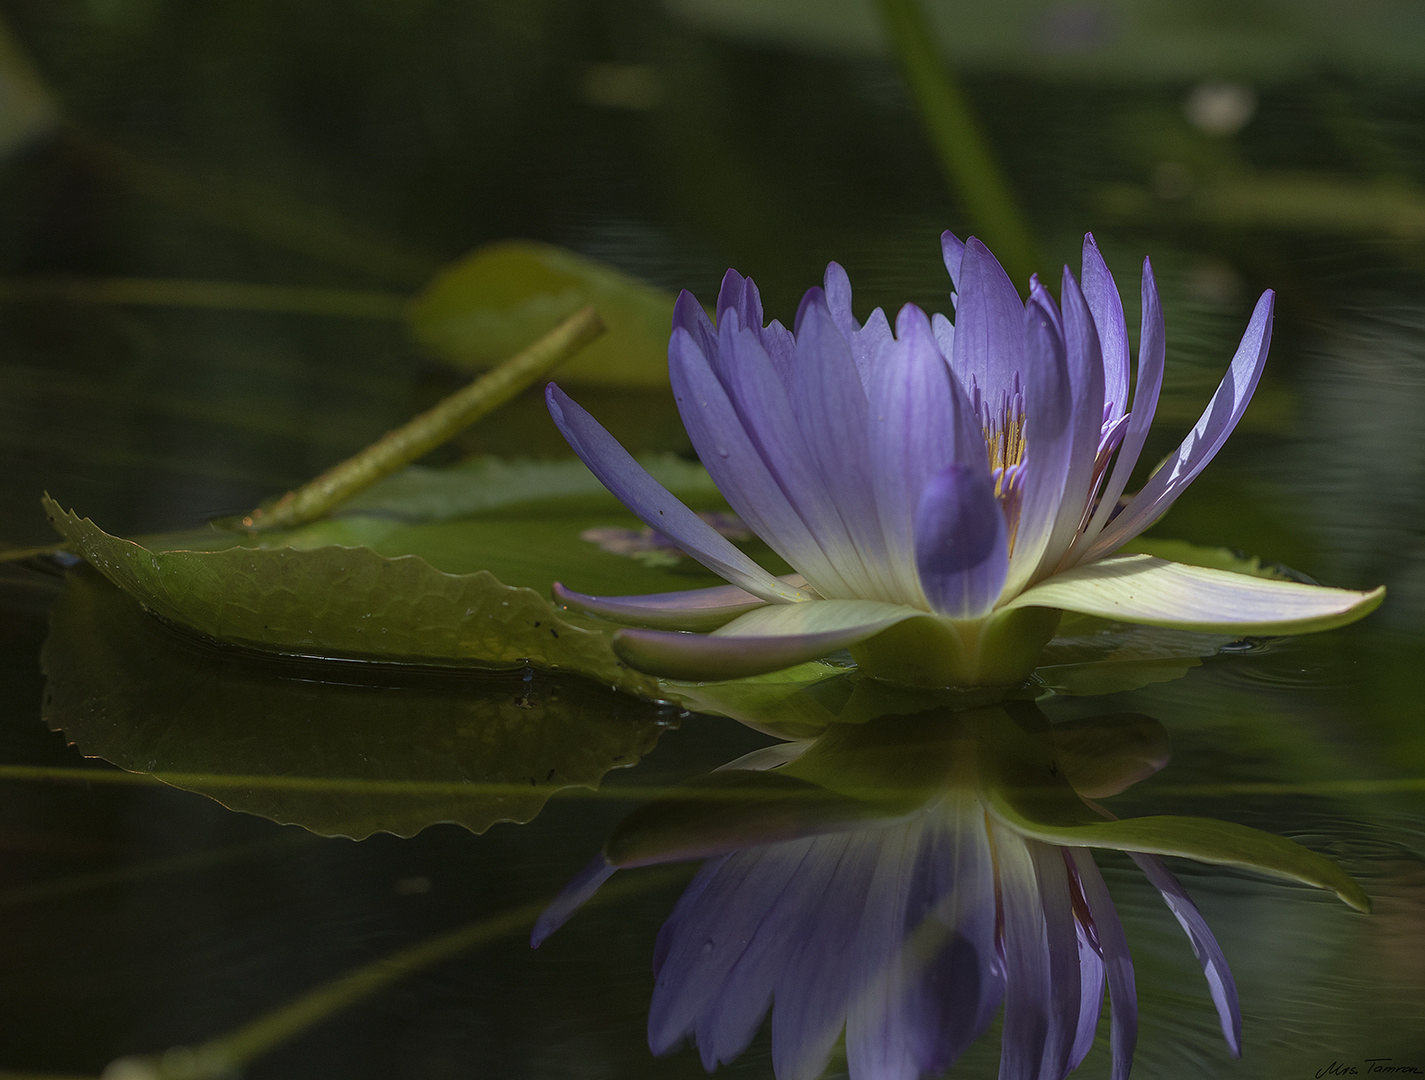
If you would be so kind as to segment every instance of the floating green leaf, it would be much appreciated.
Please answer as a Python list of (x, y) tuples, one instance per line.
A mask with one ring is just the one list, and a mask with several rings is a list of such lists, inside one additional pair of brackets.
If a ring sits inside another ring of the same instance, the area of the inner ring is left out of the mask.
[(675, 297), (616, 270), (557, 247), (532, 241), (509, 240), (483, 246), (438, 274), (408, 308), (408, 324), (414, 337), (428, 348), (464, 366), (487, 367), (512, 354), (585, 304), (593, 303), (607, 326), (607, 334), (561, 370), (560, 381), (636, 387), (664, 387), (668, 385), (667, 352)]
[[(657, 696), (657, 682), (624, 666), (608, 648), (608, 627), (561, 611), (546, 598), (553, 580), (562, 577), (583, 591), (612, 593), (696, 587), (719, 580), (695, 563), (679, 556), (656, 568), (583, 538), (590, 529), (626, 530), (635, 543), (645, 536), (641, 526), (577, 462), (507, 463), (486, 460), (447, 471), (416, 470), (393, 477), (364, 495), (356, 512), (291, 530), (254, 536), (212, 531), (153, 537), (138, 543), (108, 535), (91, 522), (46, 502), (53, 523), (73, 549), (140, 602), (166, 619), (220, 641), (288, 653), (347, 656), (441, 664), (513, 666), (528, 664), (583, 673), (642, 696)], [(647, 463), (694, 505), (723, 505), (702, 469), (665, 455)]]
[(284, 658), (211, 644), (161, 624), (88, 567), (70, 573), (67, 588), (52, 610), (51, 633), (41, 658), (47, 679), (44, 719), (86, 754), (214, 798), (229, 807), (325, 834), (361, 838), (379, 831), (409, 836), (436, 822), (454, 822), (479, 833), (498, 821), (530, 821), (554, 792), (570, 786), (596, 787), (606, 771), (637, 762), (674, 718), (672, 709), (635, 702), (589, 682), (540, 674), (421, 669), (413, 666)]

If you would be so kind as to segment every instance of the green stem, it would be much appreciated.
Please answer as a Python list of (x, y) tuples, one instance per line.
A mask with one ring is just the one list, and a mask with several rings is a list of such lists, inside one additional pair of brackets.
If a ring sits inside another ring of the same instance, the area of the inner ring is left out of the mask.
[(77, 303), (159, 306), (393, 320), (402, 318), (409, 297), (385, 291), (176, 279), (116, 278), (100, 279), (62, 278), (0, 278), (0, 301), (26, 301), (40, 299), (56, 299)]
[(576, 312), (522, 352), (356, 454), (293, 491), (286, 493), (270, 507), (258, 509), (240, 519), (239, 528), (254, 531), (293, 527), (324, 516), (342, 502), (432, 450), (542, 378), (604, 331), (604, 324), (591, 304)]
[[(550, 902), (549, 898), (523, 904), (379, 959), (341, 976), (227, 1034), (195, 1047), (175, 1047), (159, 1055), (124, 1058), (111, 1063), (103, 1074), (104, 1080), (221, 1080), (233, 1076), (254, 1059), (398, 981), (466, 951), (529, 927)], [(591, 903), (618, 900), (662, 886), (686, 875), (680, 867), (624, 878), (604, 887)]]
[(1039, 261), (1026, 220), (991, 149), (978, 126), (966, 98), (936, 50), (933, 32), (916, 0), (878, 0), (892, 44), (948, 182), (961, 199), (979, 231), (1014, 281), (1022, 283), (1037, 269)]

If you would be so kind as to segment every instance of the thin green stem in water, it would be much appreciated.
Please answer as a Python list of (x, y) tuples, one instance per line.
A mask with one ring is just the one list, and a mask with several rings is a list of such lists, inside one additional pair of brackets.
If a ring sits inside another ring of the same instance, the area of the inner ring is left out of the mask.
[(379, 440), (295, 490), (288, 492), (269, 507), (258, 509), (240, 519), (240, 528), (257, 531), (294, 527), (322, 517), (349, 498), (429, 452), (545, 376), (601, 334), (605, 325), (591, 304), (578, 311), (520, 353)]
[(1027, 222), (966, 98), (936, 49), (934, 34), (917, 0), (878, 0), (894, 51), (947, 179), (964, 204), (980, 236), (995, 251), (1013, 280), (1022, 284), (1038, 267), (1038, 258)]
[[(103, 1074), (103, 1080), (223, 1080), (236, 1075), (251, 1061), (408, 976), (510, 934), (528, 929), (553, 898), (547, 898), (513, 907), (352, 970), (225, 1035), (193, 1047), (175, 1047), (158, 1055), (124, 1058), (111, 1063)], [(592, 902), (609, 902), (645, 892), (686, 877), (686, 870), (671, 867), (660, 872), (647, 872), (615, 881), (601, 889)]]
[(395, 321), (402, 317), (410, 297), (389, 291), (180, 279), (120, 278), (14, 277), (0, 279), (0, 302), (55, 300), (80, 303), (167, 307), (307, 315)]

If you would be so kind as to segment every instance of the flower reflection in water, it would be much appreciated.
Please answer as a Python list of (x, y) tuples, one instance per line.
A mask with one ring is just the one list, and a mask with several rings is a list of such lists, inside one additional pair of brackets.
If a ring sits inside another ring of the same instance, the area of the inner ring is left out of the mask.
[[(851, 1080), (913, 1078), (948, 1068), (1003, 1008), (1002, 1078), (1062, 1078), (1082, 1061), (1094, 1039), (1107, 988), (1114, 1077), (1128, 1075), (1138, 1028), (1134, 975), (1122, 926), (1087, 843), (1128, 849), (1183, 927), (1206, 975), (1229, 1049), (1240, 1052), (1237, 991), (1223, 953), (1193, 902), (1153, 851), (1190, 851), (1168, 836), (1203, 820), (1156, 818), (1158, 838), (1137, 851), (1107, 830), (1093, 841), (1061, 828), (1069, 846), (1046, 841), (1066, 795), (1081, 810), (1087, 797), (1114, 794), (1166, 763), (1166, 739), (1147, 718), (1077, 732), (1091, 735), (1095, 753), (1078, 754), (1072, 737), (1054, 737), (1032, 707), (929, 714), (833, 731), (788, 763), (797, 748), (777, 747), (713, 775), (700, 797), (646, 806), (626, 820), (597, 859), (542, 916), (532, 936), (536, 946), (562, 924), (617, 868), (710, 855), (658, 935), (648, 1041), (654, 1053), (668, 1053), (689, 1037), (709, 1070), (742, 1054), (771, 1010), (772, 1057), (777, 1080), (811, 1080), (825, 1071), (842, 1033)], [(1334, 887), (1354, 904), (1365, 899), (1335, 866), (1281, 839), (1216, 822), (1240, 841), (1250, 833), (1276, 852), (1259, 866), (1281, 874), (1280, 852), (1293, 848), (1313, 871), (1289, 875)], [(1207, 861), (1249, 863), (1207, 846), (1200, 853)], [(895, 788), (881, 787), (891, 775), (919, 777)]]

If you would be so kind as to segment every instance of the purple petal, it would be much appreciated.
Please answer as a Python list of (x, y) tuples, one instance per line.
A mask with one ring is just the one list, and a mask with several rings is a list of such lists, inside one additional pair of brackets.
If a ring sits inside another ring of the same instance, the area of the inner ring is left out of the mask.
[(760, 335), (763, 325), (763, 314), (759, 291), (750, 278), (745, 278), (730, 268), (726, 273), (721, 285), (717, 306), (719, 329), (729, 312), (734, 312), (741, 327), (751, 330)]
[(977, 389), (981, 400), (996, 409), (1002, 395), (1012, 391), (1015, 374), (1019, 374), (1026, 355), (1025, 306), (1004, 270), (980, 241), (972, 237), (965, 246), (957, 283), (959, 291), (955, 322), (954, 355), (950, 358), (954, 373), (973, 400)]
[(921, 584), (933, 609), (951, 618), (976, 618), (988, 612), (999, 598), (1009, 567), (1006, 525), (986, 469), (970, 465), (952, 464), (935, 473), (924, 487), (915, 516), (915, 556)]
[(952, 283), (952, 288), (959, 289), (960, 275), (966, 244), (947, 229), (941, 236), (942, 255), (943, 260)]
[(868, 392), (875, 368), (876, 360), (887, 343), (894, 339), (885, 311), (877, 306), (871, 313), (863, 327), (849, 339), (852, 352), (863, 386)]
[(1049, 970), (1049, 1026), (1041, 1068), (1046, 1076), (1063, 1077), (1071, 1069), (1070, 1060), (1077, 1040), (1081, 1010), (1082, 977), (1079, 962), (1078, 936), (1074, 919), (1068, 871), (1061, 849), (1029, 839), (1028, 844), (1034, 863), (1048, 948)]
[(1099, 337), (1102, 351), (1105, 402), (1110, 404), (1110, 411), (1104, 419), (1109, 422), (1115, 421), (1127, 411), (1129, 384), (1129, 349), (1124, 311), (1116, 284), (1101, 255), (1093, 235), (1085, 234), (1081, 272), (1083, 293)]
[(876, 865), (881, 836), (876, 833), (850, 833), (835, 839), (844, 841), (831, 882), (803, 911), (805, 928), (796, 949), (778, 974), (774, 990), (775, 1002), (772, 1024), (772, 1051), (774, 1071), (779, 1080), (816, 1080), (823, 1073), (846, 1018), (848, 998), (859, 990), (863, 972), (857, 969), (855, 951)]
[[(736, 586), (729, 585), (686, 591), (613, 597), (600, 597), (577, 593), (556, 582), (552, 591), (557, 602), (583, 611), (634, 625), (664, 629), (695, 630), (710, 630), (722, 625), (739, 615), (764, 605), (762, 599)], [(790, 587), (799, 588), (800, 579), (793, 576)]]
[(849, 277), (841, 265), (833, 261), (827, 265), (824, 277), (824, 292), (827, 308), (841, 334), (848, 340), (860, 329), (860, 325), (855, 318), (852, 309), (852, 293)]
[[(612, 643), (617, 654), (634, 668), (663, 677), (691, 681), (714, 681), (763, 674), (819, 658), (848, 647), (906, 619), (929, 616), (911, 607), (855, 600), (849, 601), (814, 601), (800, 617), (788, 620), (762, 618), (768, 607), (742, 615), (713, 634), (703, 635), (655, 630), (623, 629), (616, 632)], [(790, 610), (793, 605), (777, 605), (778, 610)]]
[(1241, 1016), (1236, 986), (1225, 956), (1205, 920), (1174, 875), (1170, 872), (1160, 858), (1155, 855), (1129, 852), (1130, 856), (1157, 890), (1186, 933), (1207, 980), (1210, 992), (1218, 1013), (1224, 1037), (1233, 1055), (1241, 1056)]
[(931, 315), (931, 322), (932, 332), (942, 356), (946, 358), (953, 356), (954, 326), (944, 315), (937, 312)]
[(1035, 290), (1022, 318), (1028, 345), (1027, 371), (1024, 392), (1024, 419), (1025, 460), (1017, 523), (1011, 526), (1010, 568), (1004, 590), (1013, 595), (1032, 580), (1048, 546), (1064, 490), (1074, 432), (1074, 394), (1069, 375), (1065, 342), (1054, 330), (1058, 319), (1052, 300), (1041, 285)]
[(1028, 841), (1002, 828), (994, 833), (1003, 927), (1003, 947), (1006, 988), (1003, 1025), (1000, 1080), (1038, 1080), (1047, 1075), (1058, 1077), (1058, 1073), (1042, 1067), (1049, 1043), (1053, 990), (1050, 952), (1045, 926), (1045, 916)]
[(1079, 968), (1081, 977), (1080, 1006), (1075, 1038), (1068, 1058), (1066, 1072), (1074, 1070), (1082, 1063), (1093, 1043), (1102, 1006), (1105, 977), (1103, 960), (1094, 950), (1087, 931), (1081, 923), (1076, 923)]
[(1137, 1005), (1134, 972), (1125, 934), (1102, 877), (1088, 849), (1065, 849), (1075, 868), (1082, 895), (1089, 909), (1106, 973), (1110, 998), (1111, 1038), (1113, 1065), (1112, 1080), (1128, 1080), (1137, 1036)]
[[(729, 365), (743, 387), (743, 395), (763, 410), (753, 415), (760, 428), (747, 427), (711, 364), (690, 335), (675, 330), (670, 346), (670, 377), (676, 402), (688, 435), (713, 480), (739, 517), (783, 558), (815, 584), (819, 591), (846, 594), (848, 590), (837, 569), (828, 561), (791, 497), (820, 501), (821, 493), (814, 489), (793, 424), (790, 431), (781, 422), (790, 411), (785, 391), (765, 350), (750, 331), (734, 331), (730, 321), (720, 332), (722, 347), (737, 350), (736, 362)], [(773, 464), (790, 473), (785, 484)]]
[(559, 895), (543, 912), (536, 921), (531, 934), (531, 948), (537, 948), (551, 935), (566, 923), (579, 908), (583, 906), (618, 869), (607, 862), (601, 852), (566, 885)]
[(1053, 572), (1085, 521), (1097, 459), (1104, 411), (1104, 376), (1102, 355), (1093, 317), (1082, 293), (1066, 267), (1062, 283), (1063, 317), (1067, 364), (1073, 401), (1070, 425), (1067, 468), (1063, 479), (1063, 495), (1036, 577)]
[[(785, 602), (810, 597), (770, 575), (656, 481), (602, 426), (551, 382), (545, 392), (551, 416), (570, 445), (601, 482), (638, 517), (709, 569), (749, 592), (770, 601)], [(691, 343), (692, 338), (680, 330), (674, 334)]]
[(922, 1036), (930, 1036), (919, 1064), (924, 1072), (938, 1073), (950, 1067), (991, 1022), (1003, 998), (1004, 984), (995, 946), (996, 910), (993, 861), (981, 806), (971, 795), (946, 796), (947, 825), (933, 832), (911, 893), (912, 906), (906, 913), (907, 950), (912, 955), (928, 925), (947, 936), (945, 944), (914, 972), (907, 1005)]
[(655, 950), (655, 987), (649, 1013), (648, 1034), (650, 1047), (656, 1055), (672, 1051), (685, 1036), (698, 1032), (703, 1020), (725, 1000), (755, 1017), (749, 1031), (735, 1032), (731, 1015), (725, 1015), (716, 1037), (699, 1038), (700, 1051), (709, 1068), (742, 1052), (769, 1004), (772, 979), (765, 974), (764, 959), (779, 959), (787, 950), (788, 932), (796, 928), (800, 905), (812, 889), (823, 889), (832, 868), (811, 857), (817, 841), (803, 840), (790, 843), (752, 848), (706, 863), (679, 901), (660, 932)]
[(835, 545), (837, 560), (856, 597), (890, 599), (895, 596), (893, 582), (887, 577), (885, 543), (876, 511), (876, 490), (868, 448), (868, 401), (847, 341), (833, 319), (818, 289), (810, 291), (799, 315), (792, 399), (794, 414), (824, 490), (832, 494), (831, 504), (839, 520), (839, 528), (822, 534), (824, 546)]
[(675, 302), (672, 326), (674, 331), (682, 329), (694, 339), (696, 346), (707, 355), (714, 356), (717, 352), (717, 332), (713, 323), (702, 306), (691, 292), (683, 289)]
[(875, 362), (868, 391), (870, 424), (869, 439), (870, 463), (876, 480), (876, 515), (883, 531), (885, 551), (896, 592), (886, 598), (918, 606), (927, 603), (916, 564), (915, 517), (925, 486), (936, 473), (959, 460), (974, 463), (989, 484), (988, 464), (983, 451), (983, 436), (932, 335), (923, 312), (908, 304), (898, 316), (898, 338), (886, 342)]
[[(936, 1032), (906, 1010), (907, 984), (926, 943), (907, 941), (907, 934), (914, 934), (921, 918), (910, 924), (911, 891), (916, 885), (917, 869), (926, 832), (923, 818), (911, 824), (883, 832), (877, 852), (877, 860), (860, 925), (856, 952), (847, 975), (858, 980), (851, 989), (846, 1020), (846, 1051), (849, 1075), (859, 1078), (868, 1077), (887, 1080), (919, 1080), (921, 1061), (930, 1055)], [(931, 906), (923, 900), (916, 906), (922, 910)]]
[(1111, 552), (1149, 527), (1166, 512), (1173, 502), (1215, 455), (1245, 412), (1264, 368), (1270, 343), (1274, 295), (1269, 289), (1258, 301), (1251, 320), (1227, 373), (1202, 416), (1174, 455), (1151, 477), (1131, 503), (1105, 529), (1089, 550), (1086, 559)]
[(1143, 263), (1141, 336), (1138, 355), (1137, 382), (1126, 433), (1107, 481), (1100, 494), (1098, 506), (1071, 554), (1071, 562), (1083, 562), (1116, 509), (1118, 501), (1130, 479), (1146, 440), (1157, 407), (1165, 364), (1165, 328), (1160, 299), (1150, 261), (1146, 258)]

